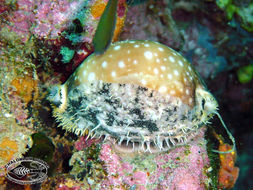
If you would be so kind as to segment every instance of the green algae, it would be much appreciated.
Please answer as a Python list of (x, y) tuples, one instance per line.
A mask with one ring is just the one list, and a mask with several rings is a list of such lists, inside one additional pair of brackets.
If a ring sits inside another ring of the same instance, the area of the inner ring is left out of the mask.
[(118, 0), (109, 0), (105, 9), (101, 17), (96, 30), (93, 40), (94, 49), (95, 53), (100, 54), (102, 54), (109, 46), (112, 40), (115, 28), (116, 22), (117, 4)]
[(253, 64), (249, 64), (249, 65), (244, 66), (240, 68), (237, 72), (237, 76), (240, 83), (245, 84), (251, 82), (253, 77)]
[(70, 61), (74, 56), (75, 51), (68, 48), (69, 47), (62, 46), (60, 50), (60, 54), (62, 55), (62, 61), (63, 63), (67, 63), (70, 62)]
[[(253, 30), (253, 4), (252, 2), (248, 4), (244, 5), (244, 4), (239, 2), (239, 3), (233, 0), (216, 0), (216, 3), (218, 7), (222, 9), (225, 13), (229, 21), (236, 17), (234, 16), (236, 15), (239, 17), (241, 26), (246, 30), (249, 32), (252, 32)], [(241, 4), (243, 5), (240, 5)]]

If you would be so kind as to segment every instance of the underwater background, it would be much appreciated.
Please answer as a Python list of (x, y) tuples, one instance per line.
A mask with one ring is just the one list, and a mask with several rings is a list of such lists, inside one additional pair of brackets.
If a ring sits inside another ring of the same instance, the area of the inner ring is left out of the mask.
[[(93, 52), (92, 40), (101, 15), (108, 0), (0, 0), (0, 131), (0, 189), (78, 189), (82, 187), (89, 189), (95, 189), (96, 180), (101, 181), (105, 180), (104, 184), (116, 184), (116, 177), (126, 175), (117, 169), (116, 175), (109, 179), (104, 180), (119, 162), (116, 158), (109, 161), (105, 152), (111, 150), (106, 146), (102, 145), (99, 139), (86, 139), (73, 133), (67, 133), (61, 128), (57, 128), (59, 124), (52, 115), (52, 109), (47, 98), (49, 89), (54, 85), (63, 84), (83, 60)], [(236, 1), (232, 0), (125, 0), (118, 0), (116, 25), (112, 41), (121, 41), (129, 39), (150, 40), (159, 42), (168, 46), (182, 54), (187, 60), (193, 64), (211, 92), (216, 98), (219, 104), (219, 112), (235, 139), (237, 147), (237, 156), (231, 155), (223, 159), (217, 156), (211, 157), (219, 166), (213, 166), (217, 176), (212, 178), (211, 189), (253, 189), (253, 182), (251, 174), (253, 169), (253, 132), (252, 127), (253, 117), (253, 3), (249, 0)], [(48, 179), (43, 184), (28, 185), (18, 185), (8, 180), (5, 176), (5, 164), (14, 159), (22, 156), (39, 158), (49, 164)], [(205, 138), (207, 142), (218, 149), (219, 142), (231, 144), (229, 139), (218, 118), (214, 117), (209, 125)], [(124, 178), (126, 183), (120, 189), (145, 189), (146, 178), (153, 175), (147, 172), (135, 171), (131, 179)], [(103, 164), (109, 162), (111, 170), (103, 171)], [(137, 160), (135, 164), (142, 168), (146, 165)], [(214, 131), (222, 136), (222, 140), (212, 135)], [(239, 170), (239, 177), (232, 172), (237, 166)], [(225, 174), (218, 176), (220, 169), (226, 170)], [(133, 171), (127, 167), (121, 170)]]

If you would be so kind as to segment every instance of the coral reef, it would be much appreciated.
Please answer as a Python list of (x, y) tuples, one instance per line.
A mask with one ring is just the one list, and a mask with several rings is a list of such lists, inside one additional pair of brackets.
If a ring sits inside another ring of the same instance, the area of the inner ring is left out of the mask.
[[(81, 28), (78, 29), (86, 32), (81, 36), (74, 32), (79, 32), (77, 31), (71, 31), (71, 35), (67, 36), (69, 38), (74, 38), (70, 41), (77, 42), (84, 42), (88, 40), (90, 42), (95, 31), (94, 30), (101, 14), (106, 4), (106, 1), (97, 0), (89, 1), (74, 0), (70, 1), (65, 0), (63, 1), (54, 1), (46, 0), (42, 1), (18, 0), (10, 3), (7, 1), (3, 3), (8, 7), (14, 7), (10, 10), (3, 10), (3, 12), (11, 11), (11, 13), (5, 18), (9, 25), (10, 30), (14, 31), (22, 37), (24, 41), (28, 40), (30, 35), (32, 34), (39, 38), (54, 39), (58, 39), (62, 32), (63, 32), (74, 24), (81, 24)], [(119, 4), (118, 13), (118, 21), (117, 25), (118, 27), (115, 34), (118, 35), (122, 27), (124, 22), (124, 18), (126, 10), (126, 5), (124, 0), (121, 0)], [(75, 18), (77, 20), (74, 22)]]
[[(75, 0), (69, 1), (52, 1), (46, 0), (34, 1), (19, 0), (11, 2), (4, 0), (2, 7), (2, 13), (1, 32), (4, 37), (16, 35), (25, 45), (30, 44), (30, 47), (34, 47), (32, 57), (38, 59), (34, 62), (44, 68), (51, 70), (50, 66), (52, 66), (56, 72), (63, 73), (67, 76), (80, 64), (80, 62), (92, 52), (91, 42), (102, 11), (107, 1), (98, 0), (88, 1)], [(123, 26), (127, 9), (127, 6), (124, 0), (119, 1), (116, 28), (114, 38), (116, 40)], [(98, 7), (100, 11), (94, 13), (94, 10), (98, 10)], [(58, 69), (60, 64), (62, 69), (64, 70)], [(16, 41), (12, 37), (12, 41)], [(64, 76), (61, 80), (65, 80)], [(26, 48), (20, 48), (23, 50)], [(50, 59), (50, 65), (48, 62)]]
[(167, 153), (153, 154), (143, 154), (131, 155), (122, 153), (118, 153), (113, 150), (112, 145), (106, 144), (102, 145), (100, 156), (100, 159), (104, 162), (103, 166), (108, 174), (105, 180), (101, 184), (101, 189), (130, 189), (132, 188), (141, 189), (204, 189), (210, 186), (210, 182), (207, 176), (207, 169), (210, 167), (208, 157), (206, 153), (206, 143), (203, 138), (204, 132), (204, 128), (198, 136), (186, 146), (176, 148)]
[[(185, 0), (176, 1), (166, 0), (138, 0), (134, 1), (128, 0), (129, 9), (125, 0), (119, 0), (117, 26), (115, 33), (114, 40), (141, 39), (158, 41), (175, 49), (185, 56), (196, 68), (220, 104), (220, 112), (239, 143), (237, 147), (237, 162), (235, 153), (216, 155), (219, 160), (215, 160), (212, 152), (207, 155), (206, 141), (211, 141), (208, 134), (205, 141), (203, 136), (204, 130), (187, 145), (181, 146), (166, 152), (154, 154), (122, 154), (110, 143), (105, 143), (97, 139), (86, 139), (87, 136), (80, 137), (56, 127), (59, 125), (51, 116), (51, 109), (46, 99), (47, 89), (53, 85), (63, 83), (81, 62), (93, 51), (91, 43), (99, 18), (108, 0), (72, 0), (56, 1), (42, 0), (35, 1), (29, 0), (0, 0), (0, 76), (0, 144), (0, 187), (8, 189), (31, 189), (31, 186), (16, 186), (5, 178), (3, 167), (7, 162), (18, 157), (30, 155), (44, 159), (50, 164), (49, 178), (42, 184), (38, 186), (42, 189), (164, 189), (167, 185), (172, 189), (220, 188), (253, 189), (251, 174), (253, 164), (252, 139), (252, 109), (253, 105), (252, 76), (252, 58), (253, 54), (252, 35), (252, 5), (250, 1), (219, 0), (215, 1)], [(231, 150), (228, 139), (224, 138), (220, 143), (219, 150)], [(214, 119), (211, 127), (225, 138), (226, 136), (220, 128), (220, 124)], [(37, 136), (38, 132), (43, 132), (45, 139)], [(239, 178), (236, 164), (240, 166)], [(209, 149), (219, 149), (213, 145)]]
[(33, 132), (33, 131), (18, 125), (16, 122), (14, 117), (10, 115), (6, 114), (4, 115), (0, 115), (0, 176), (2, 176), (5, 174), (5, 170), (4, 166), (10, 161), (17, 158), (22, 157), (22, 153), (23, 154), (32, 146), (33, 142), (30, 136)]
[[(146, 153), (142, 154), (138, 153), (130, 153), (118, 152), (111, 143), (105, 143), (101, 145), (95, 139), (91, 145), (91, 141), (82, 137), (81, 136), (76, 145), (78, 144), (78, 150), (72, 156), (69, 164), (73, 166), (71, 173), (79, 180), (79, 184), (66, 176), (64, 181), (58, 179), (58, 177), (54, 179), (49, 179), (43, 185), (42, 189), (46, 189), (46, 184), (52, 183), (52, 180), (56, 183), (57, 188), (63, 187), (64, 182), (66, 188), (71, 187), (89, 189), (156, 189), (200, 189), (211, 188), (213, 183), (209, 177), (211, 168), (206, 149), (206, 141), (204, 137), (205, 128), (202, 128), (196, 138), (187, 145), (175, 148), (168, 152), (158, 153), (154, 154)], [(72, 186), (66, 185), (67, 181), (73, 181)], [(85, 145), (80, 147), (80, 143)]]
[(38, 96), (37, 81), (35, 69), (34, 65), (32, 64), (31, 55), (34, 54), (33, 46), (33, 42), (29, 41), (24, 45), (22, 40), (22, 36), (17, 35), (15, 32), (11, 31), (7, 28), (2, 27), (0, 33), (0, 73), (1, 76), (0, 81), (0, 111), (1, 109), (0, 118), (0, 167), (1, 165), (0, 176), (4, 175), (4, 165), (11, 160), (22, 156), (32, 145), (32, 140), (30, 136), (33, 132), (33, 127), (32, 120), (29, 116), (29, 112), (28, 107), (33, 105), (28, 105), (31, 101), (36, 99)]

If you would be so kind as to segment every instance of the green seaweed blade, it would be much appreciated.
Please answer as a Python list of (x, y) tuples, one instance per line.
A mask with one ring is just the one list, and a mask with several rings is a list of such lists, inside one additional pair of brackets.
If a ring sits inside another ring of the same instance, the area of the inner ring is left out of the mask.
[(118, 0), (109, 0), (103, 13), (98, 24), (93, 40), (94, 52), (97, 54), (103, 54), (110, 44), (112, 40), (115, 28), (116, 21), (116, 17), (117, 7)]

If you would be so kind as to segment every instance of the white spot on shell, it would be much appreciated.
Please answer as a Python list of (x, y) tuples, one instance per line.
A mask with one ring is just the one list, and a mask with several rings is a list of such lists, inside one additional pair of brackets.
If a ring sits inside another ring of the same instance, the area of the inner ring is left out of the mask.
[(125, 66), (124, 62), (123, 61), (119, 61), (121, 62), (118, 62), (118, 66), (121, 68), (124, 68)]
[(115, 77), (116, 76), (116, 72), (114, 71), (112, 71), (111, 74), (112, 77)]
[(149, 47), (151, 45), (147, 44), (144, 44), (145, 47)]
[(189, 91), (190, 90), (186, 89), (186, 94), (189, 95)]
[(168, 79), (172, 79), (172, 74), (169, 74), (167, 75)]
[(156, 68), (154, 68), (154, 73), (157, 75), (159, 72), (160, 71)]
[(170, 56), (169, 59), (171, 62), (175, 62), (175, 61), (174, 57)]
[(118, 50), (122, 47), (119, 45), (118, 45), (114, 47), (114, 50)]
[(85, 76), (87, 72), (85, 69), (83, 72), (83, 76)]
[(157, 90), (161, 93), (167, 92), (167, 90), (166, 86), (162, 86)]
[(178, 62), (178, 64), (182, 67), (183, 67), (183, 63), (180, 59)]
[(179, 74), (178, 70), (174, 70), (173, 72), (177, 77)]
[(133, 46), (136, 48), (141, 47), (137, 44)]
[(134, 60), (133, 63), (134, 64), (136, 65), (138, 63), (137, 60)]
[(105, 68), (107, 67), (107, 62), (105, 61), (102, 62), (102, 67)]
[(88, 77), (88, 81), (93, 81), (95, 78), (95, 74), (96, 73), (93, 72), (89, 73)]
[(163, 52), (165, 50), (163, 48), (159, 47), (158, 50)]
[(162, 71), (166, 70), (166, 67), (165, 66), (161, 66), (161, 70), (164, 70)]
[(147, 81), (144, 79), (142, 79), (141, 82), (144, 86), (145, 85), (147, 84)]
[(148, 59), (152, 59), (153, 55), (150, 51), (146, 51), (144, 54), (144, 56)]

